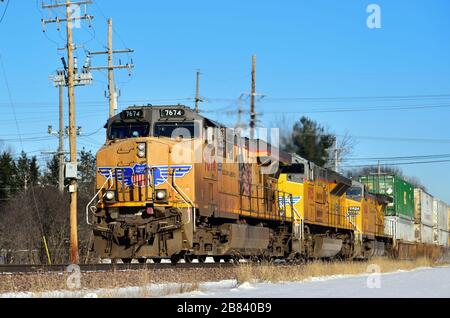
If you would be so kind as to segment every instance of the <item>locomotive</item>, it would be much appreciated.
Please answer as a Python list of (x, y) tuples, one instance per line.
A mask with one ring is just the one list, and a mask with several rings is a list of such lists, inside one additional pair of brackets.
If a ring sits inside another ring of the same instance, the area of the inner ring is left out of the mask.
[(207, 257), (213, 257), (215, 262), (244, 259), (271, 259), (299, 260), (315, 258), (366, 259), (371, 257), (392, 254), (398, 246), (393, 236), (386, 235), (384, 217), (386, 206), (393, 201), (388, 195), (368, 193), (366, 185), (349, 179), (332, 170), (321, 167), (294, 154), (285, 153), (272, 143), (243, 136), (240, 131), (231, 129), (201, 115), (184, 105), (154, 106), (132, 106), (108, 120), (106, 126), (107, 136), (105, 145), (97, 152), (97, 193), (86, 208), (87, 221), (93, 228), (93, 249), (98, 257), (131, 262), (134, 258), (143, 263), (150, 259), (157, 263), (166, 258), (175, 264), (182, 259), (186, 262), (205, 262)]

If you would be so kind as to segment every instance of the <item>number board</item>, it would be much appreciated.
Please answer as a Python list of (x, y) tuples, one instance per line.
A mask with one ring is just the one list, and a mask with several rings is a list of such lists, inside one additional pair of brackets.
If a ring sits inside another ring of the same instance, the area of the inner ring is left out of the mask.
[(184, 117), (185, 115), (185, 110), (181, 109), (161, 109), (160, 112), (160, 117), (163, 118), (173, 118)]
[(144, 114), (143, 115), (143, 110), (124, 110), (121, 114), (121, 118), (124, 119), (138, 119), (142, 118)]

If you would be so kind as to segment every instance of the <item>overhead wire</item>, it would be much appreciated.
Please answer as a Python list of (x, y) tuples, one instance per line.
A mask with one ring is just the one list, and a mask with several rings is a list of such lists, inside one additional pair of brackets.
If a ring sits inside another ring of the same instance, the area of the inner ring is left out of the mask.
[(0, 18), (0, 24), (2, 23), (6, 15), (6, 13), (8, 9), (10, 2), (10, 0), (6, 0), (5, 8), (4, 9), (3, 13)]
[[(444, 163), (450, 162), (450, 158), (449, 160), (443, 160), (423, 161), (408, 162), (394, 163), (383, 164), (382, 166), (395, 166), (410, 165), (425, 164)], [(368, 164), (364, 165), (344, 165), (340, 167), (342, 168), (357, 168), (372, 167), (375, 165), (371, 164)]]

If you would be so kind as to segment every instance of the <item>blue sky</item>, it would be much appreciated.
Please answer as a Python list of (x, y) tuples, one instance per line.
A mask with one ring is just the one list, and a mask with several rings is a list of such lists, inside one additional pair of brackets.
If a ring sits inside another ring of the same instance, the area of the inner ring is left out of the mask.
[[(272, 127), (279, 124), (283, 119), (291, 124), (303, 114), (313, 118), (340, 136), (348, 131), (358, 142), (351, 157), (362, 158), (450, 154), (450, 96), (435, 97), (435, 95), (450, 95), (450, 21), (447, 17), (450, 5), (447, 0), (419, 1), (297, 1), (234, 0), (222, 1), (136, 1), (98, 0), (88, 10), (95, 17), (92, 26), (75, 30), (75, 40), (84, 46), (77, 50), (81, 65), (86, 51), (102, 50), (106, 42), (106, 16), (114, 19), (114, 45), (117, 50), (128, 46), (136, 50), (132, 57), (136, 66), (131, 77), (124, 71), (115, 72), (121, 93), (120, 109), (135, 103), (185, 103), (191, 107), (195, 89), (195, 71), (200, 68), (203, 74), (201, 92), (207, 101), (201, 105), (206, 115), (230, 125), (236, 122), (237, 98), (250, 90), (251, 54), (257, 54), (257, 91), (267, 96), (257, 104), (262, 126)], [(41, 151), (54, 151), (57, 146), (57, 138), (47, 135), (47, 125), (57, 126), (57, 91), (48, 78), (60, 64), (60, 58), (64, 52), (56, 49), (63, 46), (64, 32), (57, 33), (54, 25), (47, 25), (44, 35), (40, 21), (42, 17), (50, 17), (37, 0), (11, 1), (0, 27), (0, 49), (25, 151), (38, 156), (43, 162), (48, 156)], [(103, 126), (108, 112), (108, 104), (104, 96), (106, 73), (95, 73), (94, 85), (77, 89), (77, 123), (88, 136), (80, 137), (78, 146), (95, 150), (104, 140)], [(450, 202), (450, 162), (401, 166), (406, 174), (418, 177), (434, 195)], [(4, 147), (10, 146), (18, 153), (21, 148), (4, 75), (0, 72), (0, 136)], [(370, 29), (366, 27), (367, 7), (371, 2), (381, 6), (382, 29)], [(322, 110), (351, 109), (363, 110), (370, 107), (374, 111), (326, 112)], [(405, 96), (409, 98), (376, 98), (353, 100), (347, 97), (370, 97)], [(102, 57), (96, 57), (93, 64), (104, 65), (107, 61)], [(368, 164), (367, 159), (344, 164)], [(385, 110), (393, 107), (407, 108), (399, 110)], [(5, 6), (0, 3), (0, 18)], [(248, 108), (248, 101), (243, 101), (242, 107)], [(124, 54), (122, 63), (130, 59)], [(322, 98), (343, 98), (327, 100)], [(426, 107), (416, 109), (410, 106)]]

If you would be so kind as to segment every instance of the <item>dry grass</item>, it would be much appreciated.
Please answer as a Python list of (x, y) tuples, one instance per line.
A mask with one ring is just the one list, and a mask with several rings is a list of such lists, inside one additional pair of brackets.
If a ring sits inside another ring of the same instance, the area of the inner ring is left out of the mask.
[[(265, 282), (302, 281), (309, 278), (336, 275), (349, 275), (369, 273), (374, 271), (368, 265), (377, 265), (381, 272), (391, 272), (399, 270), (410, 270), (420, 267), (431, 267), (438, 264), (428, 259), (423, 258), (412, 261), (403, 261), (381, 258), (366, 262), (315, 262), (299, 265), (252, 264), (248, 263), (233, 267), (218, 269), (207, 268), (201, 269), (184, 269), (180, 268), (168, 269), (153, 269), (133, 271), (99, 272), (82, 273), (81, 280), (81, 295), (87, 294), (88, 292), (103, 289), (98, 297), (129, 297), (121, 288), (133, 286), (132, 297), (148, 297), (163, 296), (178, 293), (184, 293), (199, 290), (200, 283), (225, 280), (236, 280), (239, 284), (256, 281)], [(36, 274), (24, 274), (0, 275), (0, 293), (23, 292), (28, 292), (38, 295), (43, 292), (69, 290), (67, 282), (70, 273), (38, 273)], [(157, 284), (169, 284), (160, 289)]]
[(303, 265), (291, 266), (279, 266), (268, 264), (256, 265), (252, 264), (248, 264), (240, 266), (237, 272), (237, 280), (239, 284), (246, 282), (262, 281), (267, 282), (271, 282), (302, 281), (309, 278), (338, 275), (352, 275), (368, 273), (373, 273), (375, 270), (383, 273), (392, 272), (399, 270), (410, 270), (421, 267), (431, 267), (436, 265), (434, 261), (425, 258), (421, 258), (413, 261), (405, 261), (393, 260), (382, 258), (374, 259), (369, 262), (327, 262), (317, 261)]
[[(140, 297), (149, 297), (153, 296), (153, 290), (148, 289), (149, 285), (174, 283), (173, 288), (176, 292), (185, 292), (198, 289), (199, 283), (213, 281), (222, 280), (235, 279), (236, 275), (236, 268), (222, 269), (213, 269), (209, 268), (201, 269), (175, 269), (154, 269), (130, 271), (94, 272), (90, 272), (82, 273), (80, 282), (82, 290), (90, 290), (105, 289), (112, 290), (110, 297), (115, 297), (115, 290), (120, 288), (133, 286), (140, 289), (139, 293)], [(56, 291), (69, 290), (67, 280), (70, 274), (68, 273), (35, 273), (31, 274), (22, 274), (0, 275), (0, 293), (23, 292), (40, 293), (50, 291)]]

